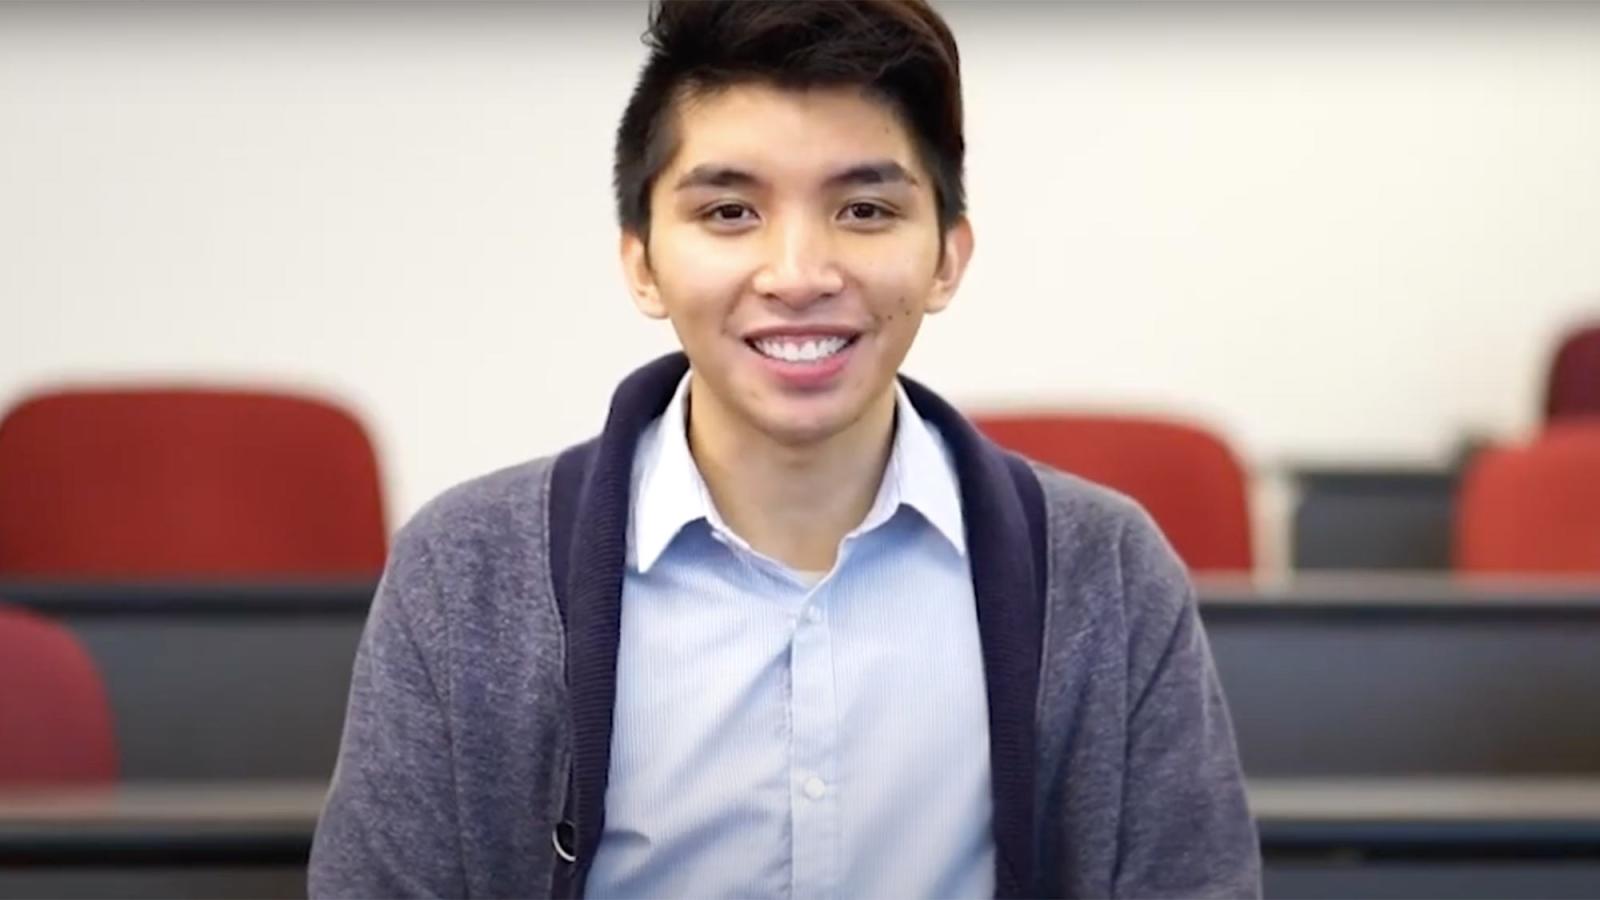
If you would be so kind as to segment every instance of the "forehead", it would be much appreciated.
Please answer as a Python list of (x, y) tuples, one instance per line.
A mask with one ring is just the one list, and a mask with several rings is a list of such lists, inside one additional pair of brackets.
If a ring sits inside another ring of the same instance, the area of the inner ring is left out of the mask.
[(672, 175), (706, 164), (734, 165), (772, 178), (820, 176), (868, 160), (892, 160), (917, 175), (924, 174), (909, 130), (890, 104), (855, 87), (791, 89), (751, 82), (683, 96), (673, 104), (675, 151), (664, 167), (658, 184), (670, 183)]

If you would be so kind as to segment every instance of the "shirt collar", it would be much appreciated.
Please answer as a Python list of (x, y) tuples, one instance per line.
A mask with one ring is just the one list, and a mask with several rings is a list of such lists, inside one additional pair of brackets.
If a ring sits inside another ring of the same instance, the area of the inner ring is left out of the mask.
[(641, 572), (648, 571), (679, 532), (688, 524), (702, 518), (714, 521), (715, 511), (689, 447), (687, 436), (687, 399), (691, 375), (685, 373), (662, 416), (651, 423), (641, 435), (636, 451), (633, 477), (631, 563)]
[[(632, 491), (632, 535), (628, 562), (640, 572), (649, 571), (680, 531), (697, 520), (705, 519), (715, 531), (731, 534), (719, 516), (692, 455), (687, 438), (687, 403), (691, 375), (684, 375), (664, 413), (641, 433), (635, 454)], [(914, 507), (963, 557), (967, 554), (958, 482), (949, 450), (935, 428), (917, 413), (904, 389), (896, 383), (896, 430), (890, 458), (873, 504), (863, 521), (850, 535), (865, 533), (885, 523), (903, 505)]]
[(864, 533), (884, 523), (903, 505), (916, 509), (961, 555), (967, 554), (958, 482), (952, 457), (937, 429), (918, 414), (904, 389), (896, 383), (896, 430), (889, 461), (875, 501), (861, 525), (852, 534)]

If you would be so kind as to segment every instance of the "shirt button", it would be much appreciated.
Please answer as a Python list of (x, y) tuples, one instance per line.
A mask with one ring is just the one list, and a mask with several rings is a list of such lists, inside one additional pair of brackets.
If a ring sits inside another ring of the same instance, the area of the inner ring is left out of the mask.
[(817, 623), (821, 621), (823, 617), (821, 609), (814, 605), (807, 608), (805, 614), (805, 618), (812, 623)]
[(823, 798), (827, 791), (827, 786), (819, 777), (811, 776), (804, 784), (803, 789), (806, 796), (810, 799), (815, 800), (819, 800)]

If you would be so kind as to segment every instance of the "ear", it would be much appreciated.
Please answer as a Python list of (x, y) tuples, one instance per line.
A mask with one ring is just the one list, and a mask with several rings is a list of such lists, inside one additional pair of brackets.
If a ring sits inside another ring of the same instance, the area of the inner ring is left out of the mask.
[(621, 233), (620, 256), (623, 272), (636, 306), (644, 315), (656, 319), (667, 319), (667, 311), (661, 299), (658, 285), (650, 263), (647, 240), (632, 229), (624, 228)]
[(941, 259), (936, 270), (933, 284), (926, 307), (926, 313), (936, 313), (943, 311), (951, 302), (963, 276), (974, 249), (974, 237), (970, 222), (966, 216), (961, 216), (944, 233)]

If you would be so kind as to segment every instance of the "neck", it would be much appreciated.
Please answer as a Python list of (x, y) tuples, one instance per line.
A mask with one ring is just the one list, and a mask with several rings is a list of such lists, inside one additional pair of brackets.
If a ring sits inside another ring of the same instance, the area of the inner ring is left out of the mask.
[(692, 376), (688, 436), (693, 456), (720, 516), (730, 528), (759, 552), (803, 571), (831, 570), (841, 539), (862, 522), (875, 499), (891, 451), (895, 416), (895, 393), (892, 387), (856, 423), (822, 441), (797, 446), (783, 443), (736, 421)]

